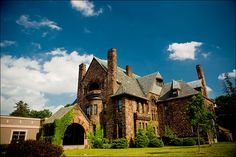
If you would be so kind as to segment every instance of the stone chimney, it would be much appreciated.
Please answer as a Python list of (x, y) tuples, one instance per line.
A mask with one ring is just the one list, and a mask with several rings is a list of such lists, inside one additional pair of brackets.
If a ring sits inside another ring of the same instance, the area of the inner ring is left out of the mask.
[(116, 55), (117, 57), (116, 50), (115, 48), (112, 48), (108, 50), (108, 84), (109, 94), (113, 95), (113, 93), (114, 95), (117, 89), (117, 62)]
[(208, 95), (206, 83), (203, 70), (202, 71), (202, 67), (199, 63), (197, 66), (196, 64), (196, 68), (198, 76), (198, 77), (201, 81), (202, 85), (202, 94), (206, 97), (208, 98)]
[(86, 73), (86, 65), (83, 63), (79, 65), (79, 82), (81, 82), (81, 81), (84, 77)]
[(132, 67), (128, 65), (126, 67), (126, 72), (127, 76), (132, 77)]

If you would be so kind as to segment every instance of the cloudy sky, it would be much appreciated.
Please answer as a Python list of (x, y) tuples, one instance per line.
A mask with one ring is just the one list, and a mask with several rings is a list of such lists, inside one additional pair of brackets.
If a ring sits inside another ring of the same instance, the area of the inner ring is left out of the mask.
[(204, 70), (210, 98), (214, 98), (222, 94), (222, 80), (226, 71), (233, 79), (235, 75), (235, 1), (229, 1), (184, 1), (180, 2), (174, 1), (101, 1), (35, 1), (10, 1), (2, 0), (1, 5), (1, 39), (0, 43), (1, 53), (1, 114), (8, 114), (13, 111), (13, 106), (20, 100), (27, 102), (31, 109), (39, 110), (47, 108), (53, 111), (68, 103), (72, 103), (75, 99), (77, 85), (78, 65), (83, 62), (89, 65), (94, 56), (106, 59), (108, 49), (113, 47), (117, 48), (119, 66), (124, 68), (127, 64), (132, 66), (135, 73), (142, 76), (154, 72), (159, 71), (164, 78), (165, 84), (173, 80), (183, 80), (187, 82), (196, 80), (197, 76), (195, 68), (196, 64), (202, 64)]

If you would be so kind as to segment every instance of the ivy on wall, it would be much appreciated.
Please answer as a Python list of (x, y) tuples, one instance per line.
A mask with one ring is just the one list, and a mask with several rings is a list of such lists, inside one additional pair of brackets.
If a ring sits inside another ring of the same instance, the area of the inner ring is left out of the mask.
[(72, 124), (74, 116), (73, 110), (72, 110), (67, 113), (60, 119), (56, 119), (54, 122), (54, 123), (47, 124), (43, 126), (43, 130), (41, 138), (42, 139), (54, 144), (58, 145), (62, 145), (62, 143), (64, 136), (66, 130), (68, 126)]
[(73, 110), (71, 110), (60, 119), (56, 119), (54, 122), (54, 126), (55, 126), (54, 130), (54, 134), (52, 139), (52, 143), (54, 144), (61, 145), (62, 143), (63, 137), (64, 139), (64, 134), (68, 126), (71, 125), (71, 124), (73, 120), (74, 115)]

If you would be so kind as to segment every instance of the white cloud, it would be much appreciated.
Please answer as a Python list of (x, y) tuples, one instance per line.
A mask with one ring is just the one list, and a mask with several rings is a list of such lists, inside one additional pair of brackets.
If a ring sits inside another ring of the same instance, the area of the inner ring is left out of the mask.
[(191, 41), (193, 42), (179, 43), (174, 43), (170, 44), (167, 50), (170, 52), (169, 58), (172, 60), (182, 60), (180, 61), (189, 59), (191, 60), (195, 60), (196, 53), (197, 47), (201, 46), (202, 44), (203, 43), (199, 42)]
[(13, 106), (15, 106), (15, 103), (21, 100), (28, 103), (31, 109), (35, 109), (37, 110), (47, 108), (54, 111), (57, 106), (51, 106), (47, 105), (48, 100), (44, 94), (52, 94), (52, 95), (65, 93), (66, 94), (76, 93), (77, 88), (78, 72), (78, 65), (82, 63), (88, 64), (91, 62), (93, 55), (80, 54), (76, 51), (69, 53), (64, 49), (59, 48), (51, 51), (46, 54), (51, 58), (47, 61), (39, 61), (43, 59), (34, 59), (21, 57), (17, 58), (9, 55), (1, 57), (1, 114), (7, 114), (13, 111)]
[(32, 42), (31, 45), (38, 49), (41, 49), (41, 44)]
[[(227, 75), (228, 74), (230, 78), (235, 78), (236, 76), (236, 69), (233, 69), (232, 72), (227, 72)], [(219, 80), (224, 80), (225, 79), (225, 75), (226, 73), (221, 73), (218, 77)]]
[(209, 54), (210, 56), (210, 52), (206, 53), (201, 53), (201, 54), (205, 59), (208, 58)]
[(208, 93), (213, 91), (212, 88), (211, 89), (208, 85), (206, 88)]
[(0, 47), (5, 47), (15, 45), (17, 43), (14, 41), (5, 40), (0, 42)]
[(28, 15), (21, 15), (19, 19), (15, 22), (18, 24), (26, 28), (30, 28), (39, 29), (41, 27), (49, 27), (51, 29), (60, 31), (58, 30), (62, 30), (62, 28), (57, 25), (58, 24), (53, 21), (51, 21), (46, 18), (44, 18), (38, 21), (31, 21)]
[(100, 10), (95, 11), (93, 2), (91, 2), (87, 0), (80, 1), (78, 0), (71, 0), (71, 2), (72, 8), (73, 8), (82, 13), (82, 15), (87, 16), (85, 17), (93, 16), (97, 16), (101, 14), (102, 12), (103, 14), (103, 9), (101, 8), (98, 9)]

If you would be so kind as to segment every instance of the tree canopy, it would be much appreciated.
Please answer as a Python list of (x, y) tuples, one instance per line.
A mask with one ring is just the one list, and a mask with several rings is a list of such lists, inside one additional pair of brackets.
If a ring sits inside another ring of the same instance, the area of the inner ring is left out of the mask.
[(218, 96), (215, 100), (216, 106), (217, 123), (221, 126), (231, 130), (233, 133), (234, 138), (236, 138), (236, 125), (235, 123), (231, 123), (236, 119), (236, 93), (235, 80), (231, 79), (228, 74), (225, 74), (225, 78), (223, 81), (223, 90), (225, 94), (225, 95)]
[(24, 117), (39, 118), (43, 118), (50, 117), (52, 115), (52, 111), (51, 113), (48, 109), (40, 110), (41, 111), (31, 110), (29, 109), (29, 105), (26, 103), (22, 101), (18, 101), (20, 102), (17, 102), (15, 108), (14, 106), (15, 110), (11, 113), (10, 112), (10, 116), (17, 116)]
[(198, 140), (199, 152), (200, 150), (200, 131), (206, 133), (210, 130), (213, 130), (213, 123), (214, 115), (212, 112), (208, 111), (207, 110), (204, 103), (204, 99), (202, 95), (200, 94), (197, 95), (192, 97), (188, 105), (187, 109), (187, 113), (189, 116), (191, 124), (197, 129), (193, 131), (197, 131)]

